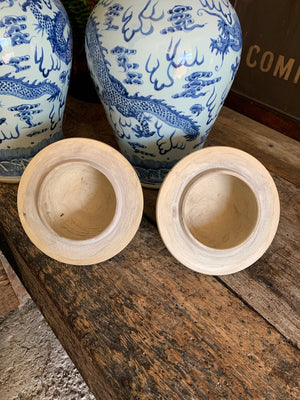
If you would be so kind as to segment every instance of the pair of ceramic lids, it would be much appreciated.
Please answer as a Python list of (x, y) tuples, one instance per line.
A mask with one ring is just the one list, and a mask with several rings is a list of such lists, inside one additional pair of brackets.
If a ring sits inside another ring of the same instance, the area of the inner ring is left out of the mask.
[[(88, 265), (104, 261), (116, 255), (128, 245), (138, 230), (143, 212), (143, 195), (140, 182), (131, 164), (115, 149), (101, 142), (83, 138), (73, 138), (60, 141), (46, 147), (35, 156), (27, 167), (20, 181), (18, 193), (18, 211), (24, 230), (33, 243), (47, 255), (59, 261), (76, 265)], [(234, 273), (248, 267), (261, 257), (271, 243), (277, 230), (280, 212), (278, 193), (270, 174), (258, 160), (243, 151), (228, 147), (210, 147), (196, 151), (179, 161), (168, 174), (160, 188), (156, 207), (157, 223), (161, 237), (169, 251), (184, 265), (198, 272), (215, 275)]]

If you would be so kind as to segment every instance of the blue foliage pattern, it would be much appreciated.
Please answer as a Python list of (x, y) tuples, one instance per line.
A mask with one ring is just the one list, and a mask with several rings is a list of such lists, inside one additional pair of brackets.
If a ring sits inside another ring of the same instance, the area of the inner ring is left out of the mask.
[[(160, 183), (167, 172), (185, 154), (202, 146), (217, 116), (229, 90), (239, 65), (241, 49), (241, 31), (238, 19), (228, 0), (193, 0), (186, 6), (174, 1), (144, 0), (138, 5), (124, 0), (114, 1), (102, 0), (96, 7), (96, 12), (92, 13), (86, 29), (86, 50), (90, 70), (110, 122), (115, 132), (121, 151), (135, 167), (143, 183), (154, 184)], [(214, 28), (205, 29), (213, 19)], [(100, 13), (101, 17), (97, 17), (97, 9), (101, 9)], [(204, 51), (202, 36), (206, 38)]]
[[(17, 177), (21, 175), (26, 165), (37, 152), (48, 144), (62, 138), (62, 120), (67, 89), (69, 82), (72, 57), (72, 40), (67, 15), (60, 2), (56, 0), (33, 0), (19, 1), (15, 5), (15, 0), (0, 0), (0, 12), (4, 14), (0, 19), (0, 93), (1, 97), (0, 108), (0, 177)], [(45, 47), (45, 40), (47, 44), (48, 48)], [(15, 50), (8, 52), (10, 48)], [(5, 13), (1, 11), (6, 9)]]

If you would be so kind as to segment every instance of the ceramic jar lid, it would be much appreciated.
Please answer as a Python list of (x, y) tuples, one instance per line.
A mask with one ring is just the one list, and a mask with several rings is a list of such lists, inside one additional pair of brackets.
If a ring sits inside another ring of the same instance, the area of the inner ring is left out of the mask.
[[(86, 265), (102, 262), (114, 256), (124, 249), (133, 238), (139, 226), (143, 210), (143, 198), (141, 184), (131, 164), (115, 149), (98, 141), (80, 138), (62, 140), (47, 147), (35, 156), (27, 167), (20, 181), (18, 195), (18, 209), (21, 222), (27, 235), (36, 246), (47, 255), (61, 262), (78, 265)], [(242, 151), (227, 147), (210, 147), (193, 152), (176, 164), (166, 177), (160, 189), (156, 208), (158, 228), (163, 241), (173, 256), (186, 266), (198, 272), (215, 275), (230, 274), (248, 267), (261, 257), (273, 240), (278, 226), (280, 210), (277, 190), (273, 180), (266, 168), (257, 159)]]
[(139, 180), (132, 166), (118, 151), (107, 145), (98, 141), (84, 138), (73, 138), (63, 140), (50, 145), (38, 153), (28, 165), (20, 181), (18, 193), (18, 210), (21, 222), (26, 233), (33, 243), (42, 251), (49, 256), (61, 262), (78, 265), (87, 265), (97, 263), (109, 259), (125, 248), (132, 239), (138, 228), (142, 217), (143, 207), (143, 195)]
[(280, 210), (278, 193), (274, 182), (266, 168), (256, 159), (247, 153), (233, 148), (225, 147), (210, 147), (191, 154), (183, 159), (175, 165), (166, 178), (160, 190), (157, 205), (157, 223), (163, 241), (173, 256), (186, 266), (196, 271), (207, 274), (218, 275), (230, 274), (241, 270), (251, 265), (260, 258), (272, 242), (278, 227)]

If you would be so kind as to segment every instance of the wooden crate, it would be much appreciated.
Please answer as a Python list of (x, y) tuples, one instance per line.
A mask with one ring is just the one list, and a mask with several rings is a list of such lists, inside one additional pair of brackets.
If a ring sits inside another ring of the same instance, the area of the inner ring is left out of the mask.
[(241, 63), (226, 104), (231, 107), (296, 139), (300, 140), (300, 90), (299, 86), (300, 78), (300, 48), (299, 44), (300, 34), (300, 0), (231, 0), (239, 17), (243, 34), (243, 49)]

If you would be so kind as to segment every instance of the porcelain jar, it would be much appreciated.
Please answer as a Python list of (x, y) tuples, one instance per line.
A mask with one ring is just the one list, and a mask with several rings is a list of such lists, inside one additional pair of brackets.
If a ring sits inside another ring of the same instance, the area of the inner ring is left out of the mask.
[(184, 156), (202, 147), (228, 93), (239, 65), (242, 45), (240, 24), (235, 11), (228, 0), (192, 0), (179, 3), (175, 0), (100, 0), (92, 12), (87, 24), (86, 33), (86, 55), (91, 74), (122, 153), (131, 162), (144, 186), (158, 187), (169, 170)]
[(1, 0), (0, 5), (0, 169), (0, 181), (17, 182), (31, 158), (44, 147), (53, 142), (63, 138), (62, 123), (66, 97), (69, 84), (72, 59), (72, 41), (71, 30), (67, 15), (59, 0)]

